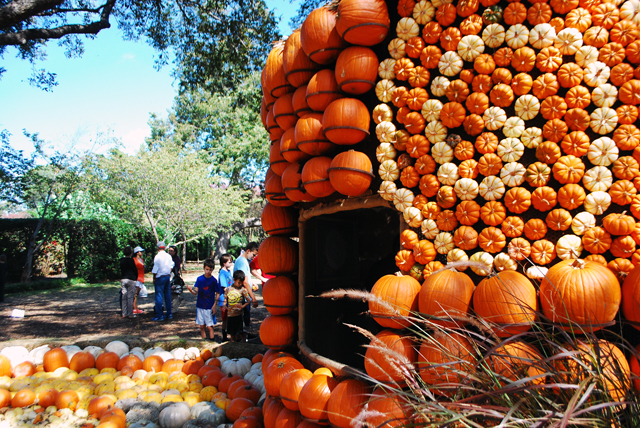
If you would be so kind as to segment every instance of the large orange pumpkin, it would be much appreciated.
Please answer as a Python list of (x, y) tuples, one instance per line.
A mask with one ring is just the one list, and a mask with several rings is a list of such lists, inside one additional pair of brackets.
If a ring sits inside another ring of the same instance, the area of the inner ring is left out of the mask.
[(267, 203), (262, 211), (261, 218), (262, 226), (266, 233), (270, 235), (279, 235), (290, 236), (296, 233), (298, 228), (297, 223), (297, 211), (288, 207), (278, 207), (271, 204)]
[(418, 309), (418, 295), (420, 291), (420, 286), (419, 282), (410, 276), (396, 275), (385, 275), (376, 282), (370, 292), (378, 299), (375, 300), (371, 299), (368, 304), (370, 313), (378, 323), (384, 327), (389, 328), (401, 329), (409, 326), (411, 322), (405, 318)]
[(7, 376), (11, 377), (12, 373), (11, 360), (10, 362), (9, 358), (3, 355), (0, 355), (0, 376)]
[(479, 317), (495, 326), (493, 331), (500, 337), (507, 337), (530, 329), (532, 324), (535, 320), (535, 314), (538, 308), (536, 290), (530, 280), (518, 272), (510, 270), (505, 270), (493, 276), (484, 279), (480, 282), (473, 295), (474, 310)]
[(344, 195), (353, 197), (361, 195), (368, 190), (374, 176), (371, 162), (367, 155), (361, 152), (349, 150), (336, 155), (333, 159), (328, 170), (330, 183), (335, 190)]
[(129, 354), (121, 358), (118, 363), (116, 368), (120, 371), (126, 366), (131, 367), (135, 371), (143, 368), (143, 364), (139, 357), (133, 354)]
[(601, 329), (616, 317), (621, 301), (621, 291), (619, 283), (614, 274), (606, 267), (594, 262), (578, 259), (574, 260), (565, 260), (551, 267), (540, 284), (540, 302), (545, 316), (565, 330), (581, 328), (587, 331), (595, 331)]
[(164, 361), (160, 356), (156, 355), (151, 355), (144, 359), (142, 369), (148, 372), (158, 372), (162, 370), (162, 366)]
[(61, 367), (65, 367), (69, 368), (69, 363), (68, 356), (65, 350), (58, 347), (50, 350), (45, 353), (43, 359), (44, 370), (47, 372), (51, 372)]
[(260, 338), (263, 344), (271, 349), (280, 350), (293, 346), (296, 342), (297, 336), (297, 331), (295, 319), (289, 315), (280, 315), (282, 316), (269, 315), (262, 323), (260, 327)]
[(284, 406), (291, 410), (295, 411), (299, 411), (298, 401), (300, 392), (308, 380), (313, 376), (312, 372), (303, 368), (292, 371), (284, 376), (280, 384), (279, 396)]
[(317, 198), (308, 193), (302, 184), (302, 164), (295, 162), (290, 164), (284, 172), (283, 171), (281, 182), (284, 193), (289, 200), (296, 202), (311, 202)]
[(294, 282), (289, 277), (283, 276), (277, 276), (270, 279), (263, 285), (262, 291), (264, 304), (271, 315), (285, 315), (291, 313), (297, 306), (298, 301), (297, 294), (297, 288)]
[(531, 383), (536, 384), (544, 383), (546, 371), (544, 365), (540, 362), (544, 359), (539, 352), (531, 345), (521, 341), (511, 341), (501, 345), (490, 351), (487, 361), (492, 372), (498, 376), (497, 381), (501, 384), (505, 384), (505, 379), (509, 381), (514, 382), (524, 378), (533, 378)]
[(435, 319), (428, 318), (430, 321), (437, 325), (445, 327), (453, 327), (463, 324), (456, 318), (466, 317), (469, 307), (475, 286), (470, 277), (464, 273), (456, 271), (455, 269), (447, 269), (436, 274), (429, 275), (421, 287), (419, 295), (419, 312)]
[(640, 304), (640, 267), (636, 267), (628, 274), (622, 285), (622, 311), (625, 318), (634, 323), (632, 326), (640, 331)]
[[(391, 384), (405, 384), (405, 378), (402, 374), (413, 367), (406, 367), (407, 365), (411, 366), (416, 360), (416, 355), (412, 340), (408, 337), (400, 335), (397, 331), (391, 330), (383, 330), (376, 335), (369, 345), (365, 354), (365, 370), (369, 376), (379, 382)], [(405, 366), (404, 371), (401, 366)]]
[(368, 400), (371, 393), (370, 388), (365, 382), (354, 379), (348, 379), (339, 383), (331, 393), (327, 406), (329, 421), (331, 425), (340, 428), (351, 428), (354, 421)]
[(289, 274), (298, 270), (298, 243), (286, 237), (276, 236), (270, 236), (263, 241), (259, 248), (260, 260), (260, 264), (262, 272), (273, 275)]
[(116, 369), (118, 363), (121, 358), (114, 352), (106, 352), (99, 355), (96, 360), (96, 368), (101, 371), (106, 368), (111, 368)]
[(312, 61), (321, 64), (329, 64), (334, 62), (337, 58), (341, 50), (345, 48), (347, 44), (338, 33), (336, 29), (336, 16), (335, 12), (325, 7), (320, 7), (310, 12), (303, 23), (301, 29), (301, 44), (303, 49)]
[(437, 331), (432, 335), (420, 346), (418, 357), (418, 369), (421, 377), (426, 384), (436, 386), (439, 392), (446, 394), (458, 389), (473, 372), (476, 364), (473, 347), (467, 338), (457, 333)]
[(361, 46), (352, 46), (343, 50), (338, 57), (335, 68), (335, 77), (339, 87), (344, 92), (359, 95), (368, 92), (375, 84), (377, 76), (378, 64), (378, 59), (374, 51), (369, 48)]
[(367, 407), (369, 411), (366, 415), (366, 420), (369, 425), (379, 428), (392, 428), (405, 425), (408, 421), (405, 411), (406, 410), (412, 413), (412, 410), (402, 405), (401, 401), (401, 395), (389, 393), (387, 394), (381, 391), (376, 391), (368, 398)]
[(29, 406), (34, 403), (36, 399), (36, 394), (32, 390), (28, 389), (22, 389), (15, 393), (15, 394), (11, 399), (11, 407), (16, 408), (21, 407), (25, 407)]
[(269, 366), (264, 370), (264, 384), (266, 391), (270, 396), (278, 398), (279, 397), (281, 384), (285, 376), (297, 370), (305, 368), (297, 359), (290, 357), (282, 357), (270, 362)]
[(334, 193), (335, 190), (330, 181), (328, 168), (330, 168), (332, 160), (330, 157), (322, 156), (318, 156), (307, 161), (302, 170), (302, 184), (307, 192), (313, 196), (319, 198), (326, 197)]
[[(14, 378), (29, 376), (33, 375), (38, 370), (35, 364), (29, 361), (25, 361), (18, 364), (12, 369), (12, 374)], [(82, 370), (76, 370), (78, 372)]]
[(333, 143), (340, 145), (350, 145), (357, 144), (369, 135), (370, 114), (367, 108), (363, 102), (354, 98), (341, 98), (330, 103), (325, 110), (322, 117), (322, 127), (325, 137)]
[(332, 377), (324, 375), (313, 375), (301, 390), (298, 401), (300, 412), (304, 418), (313, 422), (323, 425), (329, 425), (328, 412), (327, 414), (328, 403), (331, 393), (337, 385), (337, 381)]
[(304, 420), (300, 412), (291, 410), (287, 408), (285, 408), (280, 411), (275, 421), (275, 428), (296, 428)]
[(312, 61), (304, 51), (301, 42), (301, 32), (298, 30), (292, 33), (287, 39), (284, 46), (283, 61), (283, 69), (285, 77), (290, 84), (297, 88), (307, 83), (310, 79), (320, 67), (317, 63)]

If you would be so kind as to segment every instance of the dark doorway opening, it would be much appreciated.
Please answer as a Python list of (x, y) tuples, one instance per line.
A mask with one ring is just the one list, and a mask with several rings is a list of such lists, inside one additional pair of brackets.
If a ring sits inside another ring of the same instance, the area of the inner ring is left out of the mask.
[(367, 302), (348, 299), (326, 299), (314, 297), (325, 291), (336, 289), (359, 289), (369, 291), (379, 278), (398, 270), (395, 264), (395, 255), (399, 248), (400, 220), (397, 211), (384, 207), (377, 207), (317, 216), (304, 222), (303, 259), (299, 260), (304, 267), (305, 310), (303, 315), (304, 337), (301, 338), (312, 351), (322, 356), (353, 367), (363, 369), (364, 365), (363, 356), (366, 350), (362, 345), (370, 342), (364, 336), (348, 327), (344, 323), (357, 325), (375, 334), (380, 328), (372, 318), (364, 314), (368, 309)]

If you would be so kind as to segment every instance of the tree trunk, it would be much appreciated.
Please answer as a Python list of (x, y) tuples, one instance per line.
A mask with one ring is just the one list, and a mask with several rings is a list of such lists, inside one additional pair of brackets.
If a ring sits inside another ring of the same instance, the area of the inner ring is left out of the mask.
[(27, 283), (31, 281), (31, 277), (33, 265), (33, 260), (37, 245), (37, 237), (41, 229), (45, 218), (41, 217), (32, 235), (31, 235), (27, 250), (26, 260), (23, 268), (23, 272), (21, 278), (21, 283)]
[(213, 254), (213, 260), (219, 260), (220, 256), (226, 253), (229, 246), (230, 240), (233, 235), (247, 228), (261, 226), (261, 220), (258, 216), (253, 218), (245, 219), (244, 222), (238, 222), (233, 224), (230, 229), (223, 231), (219, 232), (218, 237), (215, 244), (216, 248)]
[(187, 255), (186, 246), (187, 245), (186, 241), (186, 237), (184, 233), (184, 232), (181, 233), (184, 244), (182, 245), (182, 249), (183, 257), (182, 256), (183, 265), (182, 263), (183, 271), (187, 259)]

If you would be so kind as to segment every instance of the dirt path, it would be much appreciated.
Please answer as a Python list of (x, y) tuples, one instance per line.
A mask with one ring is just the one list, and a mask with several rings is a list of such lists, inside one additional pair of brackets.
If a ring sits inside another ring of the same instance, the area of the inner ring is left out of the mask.
[[(166, 322), (155, 322), (150, 319), (154, 316), (154, 296), (151, 275), (145, 281), (150, 293), (147, 298), (138, 300), (138, 306), (146, 312), (134, 319), (123, 319), (120, 314), (119, 299), (119, 286), (115, 282), (89, 288), (69, 288), (39, 295), (8, 295), (0, 306), (0, 349), (6, 346), (21, 345), (30, 348), (46, 343), (89, 345), (94, 344), (101, 346), (117, 338), (146, 348), (160, 342), (174, 342), (180, 346), (193, 342), (212, 345), (210, 341), (201, 342), (199, 328), (195, 323), (195, 309), (196, 297), (186, 290), (182, 295), (183, 300), (177, 312), (174, 308), (174, 319)], [(252, 335), (258, 335), (260, 323), (269, 314), (262, 304), (261, 288), (256, 294), (260, 306), (252, 309), (252, 325), (247, 331)], [(192, 268), (184, 276), (186, 284), (193, 284), (202, 271)], [(11, 309), (24, 309), (25, 318), (11, 318)], [(216, 339), (221, 339), (220, 325), (215, 326)]]

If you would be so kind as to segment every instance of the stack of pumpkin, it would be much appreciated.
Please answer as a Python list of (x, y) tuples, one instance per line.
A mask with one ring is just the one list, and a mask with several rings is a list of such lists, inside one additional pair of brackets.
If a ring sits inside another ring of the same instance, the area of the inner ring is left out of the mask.
[(389, 421), (393, 424), (404, 419), (405, 415), (396, 397), (389, 396), (371, 389), (367, 383), (354, 379), (339, 380), (333, 377), (333, 373), (327, 368), (320, 368), (312, 372), (306, 368), (291, 354), (269, 350), (265, 353), (262, 363), (265, 387), (268, 395), (263, 406), (264, 428), (317, 428), (328, 425), (340, 428), (351, 428), (354, 420), (366, 406), (367, 412), (366, 422), (371, 426), (382, 426)]
[(497, 0), (467, 0), (456, 3), (446, 0), (400, 0), (397, 4), (399, 18), (388, 46), (389, 57), (381, 60), (376, 93), (381, 103), (372, 110), (379, 144), (377, 154), (382, 182), (379, 193), (401, 211), (408, 225), (428, 242), (398, 252), (397, 263), (402, 271), (419, 275), (426, 264), (424, 277), (441, 265), (429, 265), (439, 254), (442, 261), (481, 260), (498, 271), (536, 266), (529, 274), (539, 280), (549, 264), (581, 257), (606, 265), (622, 278), (640, 261), (640, 226), (636, 221), (640, 216), (640, 146), (640, 131), (637, 127), (640, 81), (640, 9), (638, 1), (560, 0), (501, 3)]
[(306, 18), (300, 29), (295, 31), (283, 42), (277, 43), (269, 55), (262, 76), (263, 96), (261, 110), (262, 121), (270, 136), (270, 167), (265, 180), (266, 198), (274, 205), (289, 206), (296, 202), (307, 202), (332, 195), (335, 191), (347, 196), (359, 196), (369, 189), (373, 176), (372, 161), (363, 152), (344, 149), (362, 142), (369, 134), (371, 113), (368, 108), (358, 97), (373, 89), (376, 80), (378, 57), (369, 47), (382, 42), (388, 33), (389, 17), (386, 3), (379, 1), (342, 0), (337, 7), (323, 7), (313, 10)]
[(253, 362), (245, 358), (232, 359), (222, 356), (214, 357), (210, 350), (176, 348), (170, 352), (157, 347), (144, 351), (140, 348), (131, 349), (123, 342), (115, 341), (102, 348), (91, 346), (82, 350), (74, 345), (61, 348), (39, 347), (30, 352), (22, 347), (5, 347), (0, 355), (0, 407), (13, 407), (0, 417), (11, 426), (30, 426), (44, 423), (53, 426), (93, 426), (99, 423), (101, 427), (125, 427), (125, 422), (137, 427), (145, 426), (180, 427), (193, 418), (218, 425), (262, 412), (256, 406), (265, 394), (260, 362), (263, 355), (257, 354)]
[(296, 345), (297, 336), (297, 286), (292, 277), (298, 270), (298, 242), (289, 237), (297, 236), (298, 229), (297, 218), (297, 211), (290, 207), (278, 206), (272, 203), (266, 203), (261, 216), (262, 226), (269, 236), (260, 246), (259, 250), (260, 258), (260, 265), (263, 272), (275, 276), (266, 282), (262, 291), (264, 304), (270, 314), (262, 323), (260, 327), (260, 337), (263, 344), (274, 350), (282, 350)]

